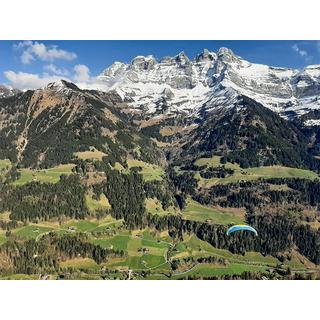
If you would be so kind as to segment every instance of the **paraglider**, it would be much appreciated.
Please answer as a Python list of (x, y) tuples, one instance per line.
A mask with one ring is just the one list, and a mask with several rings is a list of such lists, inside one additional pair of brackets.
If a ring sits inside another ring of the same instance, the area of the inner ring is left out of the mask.
[(227, 235), (229, 235), (234, 232), (244, 230), (244, 231), (248, 231), (252, 232), (257, 236), (258, 234), (256, 230), (252, 227), (248, 225), (235, 225), (231, 227), (227, 230)]

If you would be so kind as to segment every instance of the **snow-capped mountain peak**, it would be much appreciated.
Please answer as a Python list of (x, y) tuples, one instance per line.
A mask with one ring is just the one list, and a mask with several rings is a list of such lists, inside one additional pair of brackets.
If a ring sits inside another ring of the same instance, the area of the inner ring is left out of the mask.
[(57, 92), (64, 93), (69, 93), (73, 91), (79, 91), (79, 88), (74, 84), (65, 80), (61, 79), (54, 82), (49, 83), (48, 85), (43, 88), (41, 88), (41, 90), (46, 89), (53, 90)]
[(4, 98), (8, 97), (13, 96), (20, 92), (20, 90), (10, 87), (4, 86), (5, 85), (0, 85), (0, 98)]
[(216, 53), (205, 49), (192, 60), (182, 51), (175, 56), (162, 58), (158, 60), (153, 56), (137, 56), (129, 63), (116, 62), (102, 72), (97, 79), (97, 88), (104, 91), (114, 90), (125, 100), (129, 103), (130, 108), (139, 113), (164, 113), (172, 114), (181, 112), (195, 114), (206, 108), (211, 108), (217, 104), (217, 100), (222, 105), (232, 104), (235, 93), (239, 95), (246, 95), (274, 111), (279, 112), (283, 117), (300, 116), (314, 109), (320, 109), (320, 65), (308, 66), (301, 70), (268, 66), (247, 61), (238, 56), (229, 49), (222, 47)]
[(223, 61), (231, 63), (238, 62), (240, 61), (240, 58), (233, 53), (233, 51), (227, 48), (223, 47), (222, 47), (218, 50), (217, 55), (218, 59), (222, 60)]
[(202, 63), (200, 62), (204, 62), (213, 61), (217, 59), (217, 55), (213, 52), (211, 52), (207, 49), (204, 49), (202, 53), (198, 54), (195, 59), (195, 62)]
[(131, 69), (136, 71), (149, 70), (153, 69), (153, 68), (157, 62), (155, 58), (151, 55), (147, 56), (138, 56), (133, 59), (131, 63)]

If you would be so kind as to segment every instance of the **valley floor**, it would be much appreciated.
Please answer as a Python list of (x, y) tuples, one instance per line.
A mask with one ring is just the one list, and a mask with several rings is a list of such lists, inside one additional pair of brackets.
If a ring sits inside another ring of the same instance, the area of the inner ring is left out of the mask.
[[(165, 232), (160, 232), (151, 229), (135, 230), (129, 231), (124, 228), (122, 220), (116, 220), (109, 216), (101, 220), (93, 218), (88, 220), (70, 220), (59, 223), (55, 221), (29, 224), (11, 231), (20, 241), (32, 239), (39, 241), (50, 232), (61, 234), (73, 234), (80, 231), (89, 235), (90, 242), (101, 247), (119, 250), (123, 250), (125, 256), (121, 257), (108, 258), (106, 262), (98, 264), (92, 259), (88, 258), (77, 257), (70, 259), (61, 259), (60, 264), (60, 272), (46, 275), (48, 279), (132, 279), (193, 279), (239, 276), (245, 272), (259, 272), (265, 274), (265, 279), (269, 276), (276, 277), (276, 271), (295, 273), (320, 273), (320, 268), (309, 261), (297, 252), (292, 253), (290, 260), (280, 262), (277, 258), (270, 256), (264, 256), (256, 252), (248, 252), (244, 255), (233, 254), (226, 250), (214, 248), (210, 244), (199, 239), (194, 235), (185, 234), (183, 240), (179, 241), (174, 240)], [(3, 274), (1, 279), (34, 279), (43, 278), (45, 275), (35, 274)], [(1, 245), (6, 241), (5, 234), (1, 231), (0, 236)]]
[[(183, 233), (182, 238), (169, 236), (168, 231), (158, 231), (152, 228), (128, 230), (123, 219), (117, 219), (105, 214), (111, 207), (109, 200), (103, 192), (97, 197), (93, 196), (92, 189), (88, 188), (84, 196), (84, 201), (90, 215), (83, 219), (71, 219), (65, 216), (43, 220), (23, 222), (19, 221), (10, 230), (0, 229), (0, 245), (5, 245), (10, 239), (22, 244), (32, 239), (37, 243), (41, 243), (48, 235), (71, 236), (82, 234), (86, 236), (87, 242), (101, 248), (124, 253), (121, 255), (109, 256), (105, 261), (98, 263), (91, 257), (78, 255), (70, 257), (63, 255), (59, 256), (58, 267), (55, 271), (44, 274), (2, 272), (1, 279), (155, 279), (220, 279), (243, 278), (278, 279), (309, 275), (320, 276), (320, 266), (314, 264), (293, 248), (278, 257), (249, 251), (244, 254), (234, 254), (227, 250), (215, 248), (207, 242), (199, 239), (195, 233)], [(210, 169), (221, 168), (221, 158), (216, 155), (211, 158), (200, 158), (194, 164), (199, 170), (175, 167), (178, 176), (189, 172), (197, 181), (199, 190), (209, 188), (213, 185), (224, 185), (242, 180), (249, 181), (272, 178), (297, 178), (313, 180), (319, 178), (316, 173), (307, 170), (277, 166), (242, 169), (236, 164), (226, 163), (222, 170), (231, 169), (231, 173), (223, 177), (203, 178), (202, 174)], [(227, 226), (246, 223), (246, 211), (244, 207), (222, 207), (218, 205), (202, 204), (189, 196), (185, 200), (185, 205), (181, 210), (171, 205), (164, 209), (160, 200), (155, 196), (146, 198), (144, 203), (147, 213), (161, 217), (174, 215), (188, 221)], [(33, 182), (56, 184), (60, 181), (62, 175), (72, 175), (75, 164), (68, 164), (46, 169), (37, 170), (29, 169), (19, 169), (20, 175), (11, 185), (18, 188)], [(117, 162), (112, 169), (126, 176), (130, 174), (130, 169), (139, 167), (144, 183), (155, 181), (161, 183), (165, 175), (165, 171), (158, 166), (132, 159), (127, 161), (129, 168), (126, 169)], [(271, 184), (267, 185), (271, 191), (284, 192), (291, 190), (286, 184)], [(0, 223), (11, 223), (9, 211), (2, 211), (0, 215)], [(0, 161), (2, 175), (11, 168), (11, 163), (5, 159)], [(27, 196), (29, 205), (40, 200), (36, 197)], [(315, 228), (316, 221), (307, 221), (305, 223)], [(4, 255), (0, 255), (0, 262), (6, 259)], [(88, 157), (88, 152), (78, 155)], [(36, 253), (34, 259), (38, 258)]]

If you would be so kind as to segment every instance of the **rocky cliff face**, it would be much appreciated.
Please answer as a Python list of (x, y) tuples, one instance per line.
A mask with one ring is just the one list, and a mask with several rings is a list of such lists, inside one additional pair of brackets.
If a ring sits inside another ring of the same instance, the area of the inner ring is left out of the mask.
[[(191, 61), (183, 51), (174, 57), (166, 57), (158, 61), (152, 56), (139, 56), (133, 59), (131, 63), (127, 64), (116, 62), (99, 75), (97, 87), (105, 91), (114, 90), (128, 103), (133, 111), (147, 114), (156, 114), (163, 113), (170, 114), (183, 113), (196, 115), (220, 106), (231, 106), (237, 96), (245, 95), (255, 100), (286, 118), (295, 118), (320, 108), (320, 65), (308, 66), (302, 70), (273, 67), (265, 65), (251, 63), (235, 55), (230, 49), (220, 48), (217, 53), (204, 50)], [(317, 121), (308, 121), (305, 125), (317, 124)]]

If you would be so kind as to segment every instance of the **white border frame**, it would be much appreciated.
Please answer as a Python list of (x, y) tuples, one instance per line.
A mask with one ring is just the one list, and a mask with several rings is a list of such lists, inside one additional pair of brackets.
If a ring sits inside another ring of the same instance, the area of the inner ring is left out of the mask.
[[(143, 39), (147, 40), (180, 39), (200, 40), (205, 39), (219, 40), (242, 39), (278, 40), (285, 39), (320, 39), (319, 14), (319, 1), (306, 0), (302, 1), (286, 1), (272, 0), (266, 1), (242, 0), (209, 1), (155, 0), (89, 0), (55, 0), (47, 1), (31, 0), (25, 1), (11, 0), (1, 2), (0, 29), (1, 40), (34, 39), (42, 40), (69, 39)], [(231, 318), (244, 319), (308, 319), (319, 313), (318, 308), (319, 281), (109, 281), (0, 281), (1, 319), (89, 319), (93, 318), (118, 319), (227, 319)]]

